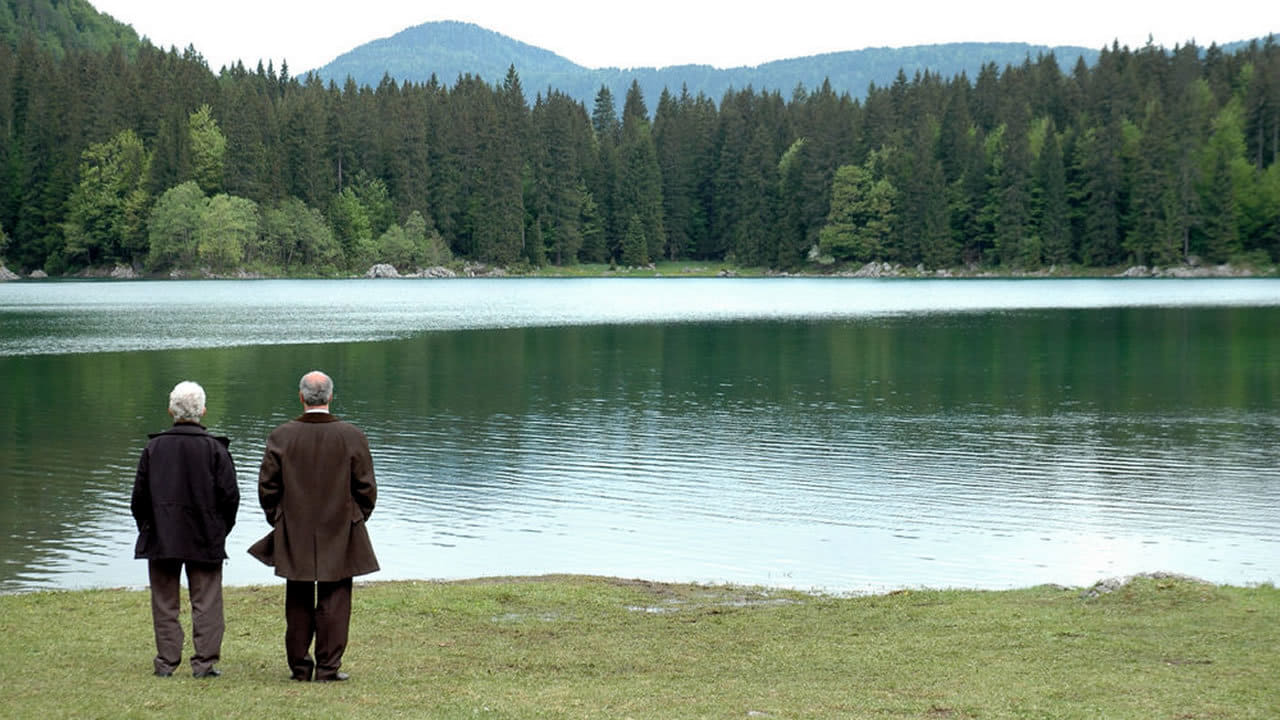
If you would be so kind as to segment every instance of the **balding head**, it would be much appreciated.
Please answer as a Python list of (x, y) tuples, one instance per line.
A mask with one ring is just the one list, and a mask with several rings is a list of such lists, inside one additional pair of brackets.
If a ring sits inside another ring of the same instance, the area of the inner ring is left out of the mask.
[(320, 408), (329, 406), (333, 396), (333, 382), (329, 376), (323, 372), (315, 370), (305, 374), (300, 380), (299, 387), (301, 402), (308, 408)]

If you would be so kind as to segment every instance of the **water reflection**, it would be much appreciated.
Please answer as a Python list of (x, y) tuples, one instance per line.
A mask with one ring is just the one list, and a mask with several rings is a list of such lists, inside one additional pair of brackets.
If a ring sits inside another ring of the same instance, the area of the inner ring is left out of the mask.
[(8, 387), (0, 402), (0, 457), (6, 501), (0, 508), (0, 589), (144, 584), (144, 567), (131, 558), (133, 530), (126, 506), (134, 465), (148, 432), (165, 427), (165, 395), (177, 378), (197, 378), (209, 390), (209, 426), (230, 436), (246, 504), (229, 543), (228, 583), (272, 582), (269, 572), (242, 552), (266, 527), (255, 505), (255, 469), (269, 428), (295, 413), (296, 377), (315, 366), (337, 378), (337, 412), (366, 428), (375, 450), (382, 501), (370, 527), (387, 579), (565, 572), (864, 590), (915, 585), (1005, 587), (1047, 582), (1082, 584), (1110, 575), (1164, 568), (1235, 584), (1280, 579), (1280, 460), (1274, 447), (1280, 367), (1279, 309), (1211, 307), (1004, 311), (813, 320), (619, 325), (441, 331), (393, 341), (0, 357)]

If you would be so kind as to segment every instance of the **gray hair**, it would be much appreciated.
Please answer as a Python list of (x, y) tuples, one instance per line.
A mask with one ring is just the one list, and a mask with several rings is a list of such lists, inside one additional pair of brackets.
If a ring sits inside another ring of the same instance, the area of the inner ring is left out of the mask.
[(198, 422), (206, 410), (206, 393), (200, 385), (192, 381), (183, 381), (175, 385), (169, 396), (169, 411), (176, 421), (193, 422)]
[(329, 376), (319, 370), (314, 370), (305, 374), (300, 380), (299, 387), (303, 403), (309, 407), (327, 406), (331, 401), (333, 394), (333, 381)]

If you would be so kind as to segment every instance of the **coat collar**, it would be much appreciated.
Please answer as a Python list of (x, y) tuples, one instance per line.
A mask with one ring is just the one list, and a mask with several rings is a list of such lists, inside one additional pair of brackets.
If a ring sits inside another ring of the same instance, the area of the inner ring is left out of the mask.
[(225, 446), (229, 446), (229, 438), (222, 436), (212, 436), (203, 425), (197, 423), (185, 422), (175, 422), (171, 428), (162, 432), (148, 434), (148, 438), (151, 439), (164, 435), (197, 435), (210, 436), (221, 442)]
[(294, 419), (298, 421), (308, 423), (326, 423), (339, 421), (339, 418), (327, 412), (307, 412)]

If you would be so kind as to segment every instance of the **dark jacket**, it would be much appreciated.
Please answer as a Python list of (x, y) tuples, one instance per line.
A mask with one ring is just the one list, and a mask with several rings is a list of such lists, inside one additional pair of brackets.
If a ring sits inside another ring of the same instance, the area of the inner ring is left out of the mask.
[(212, 436), (203, 426), (193, 423), (176, 423), (168, 431), (151, 434), (139, 461), (131, 501), (131, 511), (139, 531), (135, 552), (137, 558), (219, 562), (226, 558), (225, 539), (235, 523), (240, 499), (233, 461), (228, 451), (229, 441), (226, 437)]
[(376, 503), (376, 483), (367, 437), (358, 428), (327, 413), (307, 413), (276, 428), (269, 436), (259, 475), (259, 500), (273, 531), (250, 548), (248, 552), (275, 569), (276, 576), (303, 581), (334, 581), (373, 572), (379, 568), (365, 524)]

